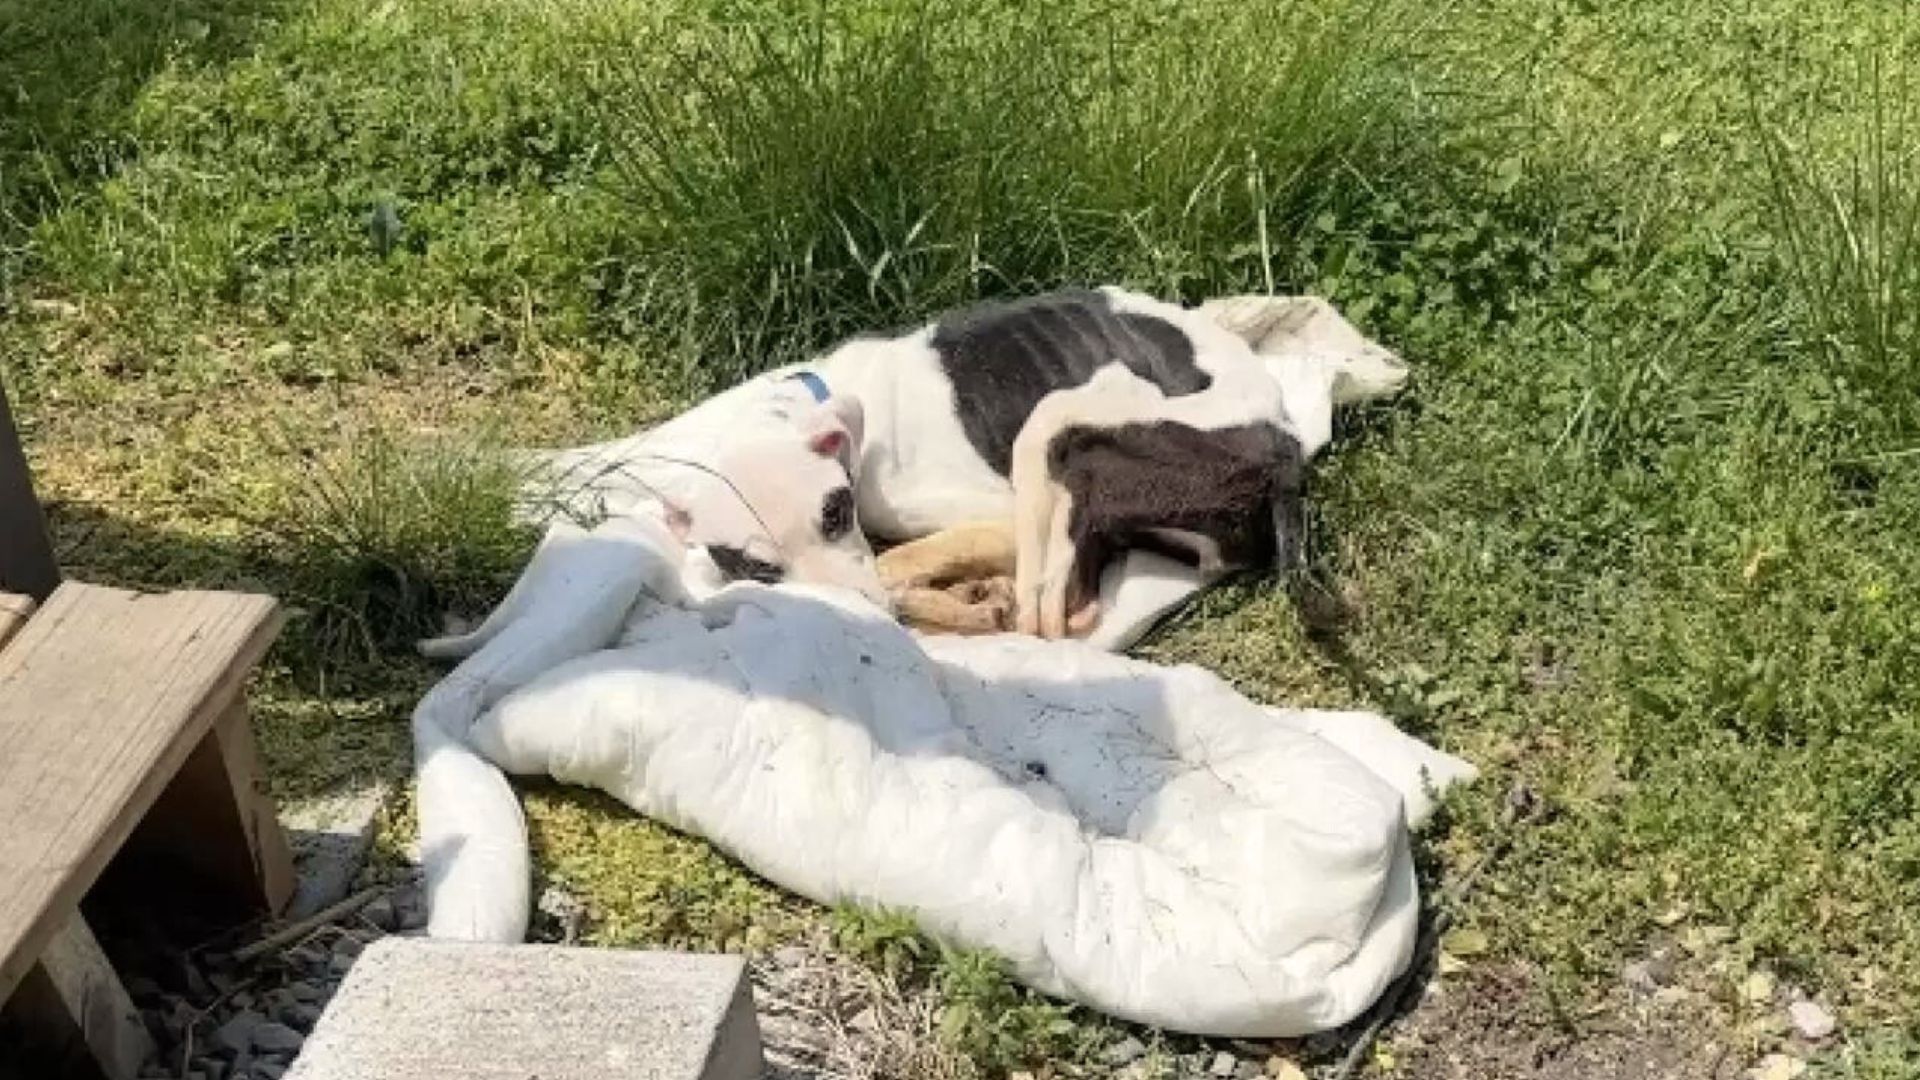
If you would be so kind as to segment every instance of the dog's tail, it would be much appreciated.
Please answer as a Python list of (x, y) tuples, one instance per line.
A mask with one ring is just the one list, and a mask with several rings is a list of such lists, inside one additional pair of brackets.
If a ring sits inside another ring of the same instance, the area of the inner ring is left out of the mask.
[(525, 825), (517, 799), (500, 770), (475, 750), (469, 735), (475, 721), (510, 689), (572, 658), (603, 648), (617, 636), (636, 600), (645, 593), (670, 602), (684, 602), (680, 543), (665, 522), (649, 517), (618, 517), (586, 530), (562, 521), (551, 528), (506, 599), (473, 634), (421, 643), (423, 653), (467, 657), (422, 699), (412, 717), (416, 759), (416, 804), (429, 907), (428, 934), (437, 938), (517, 943), (524, 938), (530, 911), (530, 862)]

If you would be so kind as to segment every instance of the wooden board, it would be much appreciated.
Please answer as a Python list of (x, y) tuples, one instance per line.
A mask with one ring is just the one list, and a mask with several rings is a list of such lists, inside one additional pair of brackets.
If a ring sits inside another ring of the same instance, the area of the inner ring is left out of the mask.
[(25, 623), (32, 613), (36, 606), (32, 599), (23, 595), (0, 593), (0, 647), (4, 647), (7, 642)]
[(28, 1058), (41, 1075), (98, 1076), (110, 1080), (134, 1080), (155, 1048), (142, 1019), (86, 922), (76, 912), (57, 929), (34, 967), (0, 1013), (0, 1052), (12, 1052)]
[(269, 597), (191, 591), (152, 596), (67, 582), (0, 655), (0, 820), (7, 824), (0, 832), (0, 1000), (4, 1000), (192, 751), (240, 699), (246, 674), (265, 652), (279, 626), (278, 606)]

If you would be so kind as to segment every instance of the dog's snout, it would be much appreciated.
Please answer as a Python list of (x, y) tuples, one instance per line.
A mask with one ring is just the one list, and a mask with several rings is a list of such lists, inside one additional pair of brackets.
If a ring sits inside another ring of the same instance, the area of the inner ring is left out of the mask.
[(848, 589), (859, 594), (890, 614), (893, 610), (892, 598), (879, 576), (876, 560), (865, 542), (817, 549), (803, 554), (794, 560), (789, 575), (791, 580)]

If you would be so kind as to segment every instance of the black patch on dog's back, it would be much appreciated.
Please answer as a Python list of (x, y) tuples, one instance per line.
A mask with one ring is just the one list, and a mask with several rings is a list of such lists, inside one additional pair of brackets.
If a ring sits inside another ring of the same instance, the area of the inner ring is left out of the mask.
[(1196, 393), (1211, 386), (1211, 376), (1197, 367), (1191, 340), (1180, 328), (1153, 316), (1115, 311), (1107, 295), (1093, 290), (1070, 290), (1013, 302), (985, 305), (941, 318), (930, 341), (953, 388), (955, 409), (967, 438), (983, 459), (1000, 474), (1009, 475), (1013, 442), (1040, 400), (1051, 392), (1085, 384), (1098, 369), (1117, 360), (1171, 397)]
[(1083, 597), (1097, 594), (1100, 575), (1108, 563), (1130, 549), (1151, 550), (1192, 564), (1193, 554), (1166, 543), (1158, 529), (1203, 535), (1218, 545), (1221, 561), (1228, 569), (1290, 564), (1301, 527), (1305, 461), (1297, 440), (1271, 423), (1257, 423), (1220, 429), (1202, 429), (1167, 421), (1109, 427), (1079, 426), (1060, 432), (1049, 446), (1048, 471), (1070, 494), (1069, 535), (1076, 548), (1075, 585)]

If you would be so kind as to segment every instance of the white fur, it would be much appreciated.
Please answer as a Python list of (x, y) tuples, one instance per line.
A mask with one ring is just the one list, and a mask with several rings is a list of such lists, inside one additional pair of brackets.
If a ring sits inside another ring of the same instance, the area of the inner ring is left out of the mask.
[[(866, 534), (859, 529), (830, 542), (819, 531), (821, 507), (829, 491), (852, 484), (858, 497), (865, 410), (858, 398), (840, 393), (819, 404), (801, 384), (769, 375), (746, 382), (654, 429), (627, 438), (551, 454), (542, 459), (534, 517), (545, 522), (557, 516), (583, 520), (676, 508), (688, 517), (686, 541), (694, 545), (726, 545), (785, 568), (794, 580), (850, 588), (884, 607), (889, 599), (879, 580)], [(813, 439), (837, 431), (846, 449), (838, 456), (821, 455), (808, 446)]]
[(895, 542), (915, 539), (966, 521), (1009, 518), (1012, 510), (1012, 487), (971, 446), (952, 407), (954, 391), (930, 342), (934, 329), (927, 327), (894, 340), (855, 340), (836, 349), (808, 367), (819, 372), (836, 394), (846, 393), (862, 401), (867, 423), (861, 458), (860, 515), (863, 527), (878, 537)]
[[(802, 402), (807, 391), (784, 377), (803, 367), (821, 375), (836, 396), (859, 401), (865, 422), (855, 469), (861, 529), (885, 540), (905, 541), (978, 520), (1016, 520), (1015, 482), (995, 472), (972, 448), (953, 409), (954, 391), (930, 343), (935, 328), (927, 326), (891, 339), (862, 339), (847, 343), (810, 364), (788, 367), (748, 380), (653, 430), (633, 437), (551, 455), (555, 471), (578, 478), (621, 464), (623, 470), (559, 492), (561, 503), (574, 513), (615, 512), (650, 504), (656, 486), (706, 507), (710, 531), (753, 538), (755, 525), (724, 505), (738, 500), (685, 470), (649, 461), (647, 454), (670, 450), (678, 456), (714, 463), (731, 453), (730, 473), (791, 478), (768, 494), (774, 516), (807, 514), (820, 492), (818, 478), (791, 474), (780, 440), (743, 447), (741, 436), (768, 423), (768, 401)], [(1043, 401), (1022, 472), (1035, 475), (1034, 448), (1046, 444), (1037, 431), (1061, 426), (1067, 416), (1084, 423), (1163, 418), (1206, 428), (1267, 420), (1290, 432), (1310, 458), (1331, 440), (1334, 406), (1392, 394), (1406, 379), (1406, 369), (1392, 353), (1363, 336), (1324, 301), (1313, 297), (1227, 296), (1191, 310), (1111, 287), (1105, 291), (1115, 309), (1162, 318), (1180, 327), (1194, 343), (1196, 363), (1215, 383), (1197, 394), (1167, 400), (1138, 378), (1060, 392)], [(1091, 639), (1116, 650), (1131, 644), (1169, 610), (1218, 577), (1154, 555), (1135, 553), (1109, 567), (1100, 580), (1100, 622)], [(1029, 505), (1026, 600), (1037, 626), (1044, 598), (1059, 592), (1064, 555), (1046, 540), (1064, 503), (1061, 492), (1040, 490)], [(793, 570), (793, 579), (843, 585), (865, 579), (866, 555), (850, 548)], [(804, 534), (780, 526), (795, 552), (805, 552)]]

